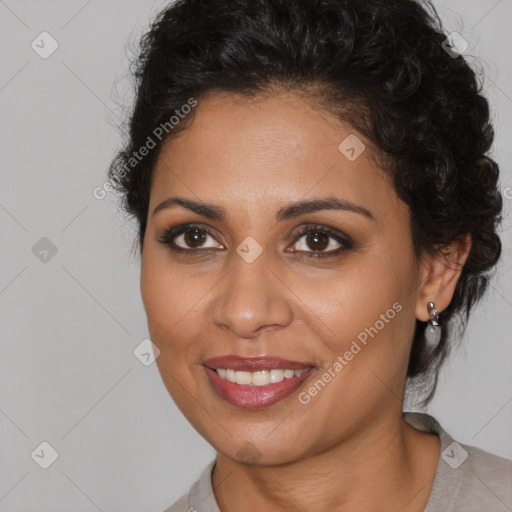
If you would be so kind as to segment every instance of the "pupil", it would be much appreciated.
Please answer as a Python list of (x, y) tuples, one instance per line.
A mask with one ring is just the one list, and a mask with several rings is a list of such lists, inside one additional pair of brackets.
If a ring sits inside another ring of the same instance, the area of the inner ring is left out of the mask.
[(308, 245), (311, 249), (316, 250), (322, 251), (323, 250), (328, 246), (328, 237), (327, 235), (323, 233), (313, 232), (308, 236), (308, 240), (313, 240), (313, 245), (312, 245), (308, 243)]
[(201, 231), (197, 229), (193, 229), (186, 232), (184, 237), (187, 244), (194, 247), (194, 244), (197, 244), (199, 246), (203, 244), (206, 238), (206, 235)]

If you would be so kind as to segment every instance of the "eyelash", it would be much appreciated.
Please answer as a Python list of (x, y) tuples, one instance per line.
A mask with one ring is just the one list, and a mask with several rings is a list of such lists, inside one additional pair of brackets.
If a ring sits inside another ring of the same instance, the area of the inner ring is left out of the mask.
[[(353, 243), (349, 237), (334, 229), (327, 226), (313, 224), (305, 226), (296, 236), (292, 245), (296, 244), (304, 235), (316, 233), (321, 234), (325, 234), (340, 244), (338, 249), (327, 251), (295, 251), (304, 254), (311, 258), (319, 258), (334, 257), (338, 256), (342, 253), (353, 248)], [(186, 249), (175, 245), (174, 238), (193, 230), (196, 229), (215, 239), (214, 235), (207, 228), (192, 224), (186, 224), (173, 227), (167, 230), (158, 238), (158, 242), (165, 246), (173, 252), (185, 254), (188, 256), (194, 256), (202, 252), (216, 250), (211, 248), (202, 249), (200, 248), (194, 248)]]

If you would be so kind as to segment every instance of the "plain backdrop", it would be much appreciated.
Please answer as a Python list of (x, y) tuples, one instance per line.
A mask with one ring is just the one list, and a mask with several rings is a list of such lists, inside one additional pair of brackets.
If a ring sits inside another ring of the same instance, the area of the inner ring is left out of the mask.
[[(139, 259), (129, 251), (136, 232), (119, 211), (116, 197), (109, 193), (102, 201), (95, 198), (92, 191), (105, 183), (108, 164), (122, 141), (116, 127), (125, 117), (119, 101), (129, 107), (131, 91), (127, 73), (127, 44), (134, 45), (149, 21), (166, 2), (134, 0), (70, 0), (66, 1), (0, 0), (1, 62), (0, 71), (1, 143), (0, 230), (0, 322), (1, 328), (0, 391), (0, 512), (25, 512), (162, 511), (188, 489), (215, 452), (184, 419), (165, 390), (155, 364), (144, 366), (133, 352), (148, 334), (139, 288)], [(504, 255), (487, 297), (472, 316), (462, 348), (454, 353), (442, 372), (437, 397), (428, 409), (457, 440), (512, 459), (512, 388), (510, 319), (512, 315), (512, 290), (510, 218), (511, 204), (512, 69), (510, 63), (512, 4), (511, 0), (447, 0), (435, 2), (445, 22), (445, 32), (457, 31), (470, 43), (466, 54), (482, 59), (486, 93), (490, 101), (497, 135), (493, 155), (502, 168), (501, 187), (506, 195), (502, 233)], [(52, 44), (59, 46), (47, 59), (40, 56), (52, 49)], [(40, 466), (53, 458), (58, 457), (46, 470)]]

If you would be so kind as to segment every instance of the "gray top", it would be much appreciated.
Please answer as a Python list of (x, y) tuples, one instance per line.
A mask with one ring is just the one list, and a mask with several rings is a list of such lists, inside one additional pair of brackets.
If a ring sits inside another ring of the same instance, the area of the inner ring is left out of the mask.
[[(440, 456), (431, 493), (424, 512), (512, 512), (512, 461), (492, 454), (478, 448), (458, 443), (447, 433), (433, 417), (424, 413), (403, 412), (403, 417), (406, 422), (418, 430), (424, 432), (436, 433), (440, 437), (441, 443)], [(214, 459), (204, 469), (200, 477), (182, 497), (164, 512), (221, 512), (216, 501), (212, 487), (211, 476), (216, 460)]]

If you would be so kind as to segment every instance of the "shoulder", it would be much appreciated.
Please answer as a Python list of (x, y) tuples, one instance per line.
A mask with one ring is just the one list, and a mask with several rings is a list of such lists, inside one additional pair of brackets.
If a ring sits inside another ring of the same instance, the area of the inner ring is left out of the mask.
[(186, 493), (178, 500), (172, 505), (163, 512), (189, 512), (188, 499), (188, 493)]
[(455, 441), (451, 435), (444, 430), (436, 419), (425, 413), (404, 413), (404, 419), (411, 425), (421, 431), (435, 433), (441, 438), (441, 448), (439, 460), (430, 498), (425, 512), (436, 512), (443, 510), (450, 512), (480, 512), (484, 511), (503, 512), (510, 512), (512, 508), (512, 461), (476, 447)]
[(198, 480), (193, 483), (188, 493), (183, 494), (177, 501), (163, 512), (199, 512), (221, 512), (216, 502), (211, 482), (211, 477), (212, 471), (216, 463), (216, 458), (204, 467)]
[(467, 460), (461, 465), (460, 482), (460, 498), (464, 504), (476, 503), (488, 510), (512, 510), (512, 461), (472, 446), (460, 444), (461, 448), (467, 453)]
[(504, 472), (510, 472), (512, 469), (512, 460), (496, 455), (473, 446), (465, 445), (461, 445), (467, 450), (469, 455), (468, 459), (469, 459), (473, 468), (485, 472), (500, 470)]

